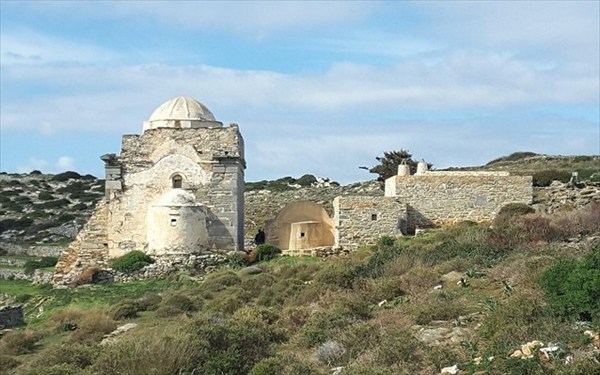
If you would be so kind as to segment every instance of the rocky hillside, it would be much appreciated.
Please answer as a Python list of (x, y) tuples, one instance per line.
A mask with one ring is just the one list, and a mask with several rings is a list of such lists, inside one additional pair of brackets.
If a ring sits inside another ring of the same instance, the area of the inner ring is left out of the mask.
[[(90, 175), (82, 176), (74, 172), (67, 172), (56, 175), (46, 175), (35, 171), (30, 174), (0, 174), (0, 249), (10, 247), (12, 243), (38, 246), (49, 244), (64, 246), (71, 241), (90, 215), (96, 202), (103, 197), (104, 181)], [(579, 207), (593, 200), (600, 200), (600, 187), (594, 181), (600, 181), (600, 156), (552, 156), (521, 152), (494, 160), (481, 167), (455, 168), (463, 170), (506, 170), (516, 174), (532, 174), (536, 185), (534, 203), (537, 211), (552, 212), (561, 207)], [(338, 195), (361, 195), (378, 196), (383, 195), (382, 186), (376, 181), (366, 181), (343, 186), (326, 178), (317, 178), (311, 175), (305, 175), (298, 178), (286, 177), (273, 181), (247, 182), (245, 195), (247, 240), (251, 241), (252, 235), (287, 204), (294, 201), (307, 200), (321, 204), (332, 215), (332, 201)], [(586, 184), (568, 185), (573, 171), (578, 173), (580, 181), (593, 181)]]
[(73, 238), (89, 217), (96, 203), (104, 195), (104, 182), (92, 176), (82, 176), (74, 172), (67, 172), (62, 174), (52, 175), (46, 175), (35, 173), (22, 175), (16, 174), (0, 174), (0, 241), (5, 241), (39, 245), (46, 244), (66, 244)]

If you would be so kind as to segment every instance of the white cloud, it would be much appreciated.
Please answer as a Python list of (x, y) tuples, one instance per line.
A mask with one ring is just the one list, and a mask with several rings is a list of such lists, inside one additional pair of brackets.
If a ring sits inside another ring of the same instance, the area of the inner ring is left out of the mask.
[(61, 63), (90, 63), (94, 64), (108, 61), (117, 58), (114, 52), (96, 46), (74, 42), (58, 38), (41, 35), (32, 31), (22, 30), (12, 32), (3, 30), (2, 34), (0, 34), (0, 60), (2, 65), (22, 64), (35, 65)]
[(431, 65), (416, 60), (385, 67), (346, 63), (335, 65), (326, 72), (287, 74), (264, 71), (226, 69), (204, 65), (188, 66), (147, 65), (112, 67), (78, 66), (12, 66), (2, 68), (2, 82), (8, 86), (45, 85), (58, 88), (70, 84), (72, 77), (78, 77), (77, 92), (29, 98), (25, 110), (23, 102), (10, 96), (10, 89), (4, 89), (0, 117), (3, 129), (32, 129), (52, 134), (67, 129), (136, 131), (155, 108), (170, 97), (188, 95), (205, 102), (222, 121), (240, 121), (240, 113), (258, 122), (273, 110), (285, 117), (295, 112), (303, 116), (324, 117), (339, 115), (375, 116), (384, 111), (423, 110), (458, 110), (467, 108), (507, 108), (541, 103), (565, 105), (596, 105), (599, 100), (599, 72), (577, 65), (564, 65), (550, 69), (506, 55), (468, 51), (458, 51)]
[(55, 164), (55, 167), (60, 170), (73, 170), (75, 167), (74, 159), (70, 157), (66, 156), (61, 156), (57, 161)]
[(123, 19), (136, 24), (148, 22), (160, 24), (164, 27), (176, 27), (189, 30), (215, 30), (231, 32), (245, 36), (261, 38), (280, 31), (307, 30), (317, 26), (347, 24), (368, 17), (377, 6), (377, 2), (355, 2), (321, 1), (315, 2), (297, 1), (112, 1), (110, 2), (49, 2), (35, 3), (35, 11), (42, 9), (55, 15), (76, 14), (87, 17), (112, 20)]
[(521, 50), (525, 53), (539, 54), (542, 49), (569, 60), (582, 57), (598, 59), (598, 53), (600, 21), (600, 3), (596, 1), (569, 1), (489, 1), (415, 2), (414, 5), (423, 11), (430, 19), (431, 24), (435, 26), (437, 36), (442, 39), (467, 40), (472, 44), (497, 49)]
[(68, 156), (62, 156), (53, 162), (33, 156), (23, 163), (19, 164), (17, 167), (17, 173), (28, 173), (34, 170), (39, 170), (45, 173), (58, 173), (63, 172), (69, 170), (75, 170), (75, 163), (74, 159)]

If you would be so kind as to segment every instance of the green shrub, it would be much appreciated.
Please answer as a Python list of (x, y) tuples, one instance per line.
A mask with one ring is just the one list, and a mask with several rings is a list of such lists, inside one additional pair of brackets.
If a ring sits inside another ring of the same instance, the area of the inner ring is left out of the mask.
[(42, 203), (35, 205), (38, 207), (47, 209), (58, 208), (62, 208), (66, 207), (71, 204), (71, 201), (65, 198), (54, 200), (53, 200)]
[(88, 207), (88, 205), (84, 203), (77, 203), (79, 204), (75, 204), (72, 208), (73, 211), (77, 211), (86, 210)]
[(580, 261), (572, 260), (563, 260), (558, 262), (543, 273), (540, 279), (540, 283), (552, 310), (556, 314), (563, 317), (587, 320), (600, 320), (600, 241), (592, 251)]
[(393, 246), (395, 242), (395, 240), (393, 237), (389, 236), (383, 236), (378, 240), (377, 245), (379, 247)]
[(18, 219), (6, 219), (0, 221), (0, 233), (10, 230), (20, 230), (25, 229), (32, 225), (34, 221), (30, 218), (22, 218)]
[(51, 346), (31, 361), (31, 367), (39, 370), (43, 368), (48, 367), (67, 364), (80, 369), (86, 368), (92, 365), (97, 355), (98, 350), (92, 345), (86, 345), (78, 343), (72, 344), (64, 344)]
[(291, 354), (277, 354), (276, 356), (265, 359), (255, 364), (247, 375), (318, 375), (322, 374), (315, 365), (307, 361), (307, 358), (299, 358), (295, 355)]
[(16, 367), (20, 364), (20, 361), (15, 358), (15, 357), (3, 354), (0, 354), (0, 369), (6, 370), (10, 370)]
[(63, 363), (63, 364), (54, 365), (50, 366), (43, 366), (31, 368), (20, 374), (21, 375), (91, 375), (91, 373), (85, 370), (83, 370), (72, 364)]
[[(410, 366), (417, 367), (419, 362), (418, 355), (419, 349), (421, 349), (421, 344), (415, 339), (410, 331), (397, 327), (391, 327), (382, 332), (382, 336), (379, 345), (375, 351), (375, 358), (378, 364), (386, 366), (401, 365), (404, 367)], [(407, 371), (406, 373), (416, 373)]]
[(46, 191), (40, 191), (38, 195), (38, 199), (45, 201), (49, 201), (55, 199), (55, 197), (50, 192)]
[(25, 262), (24, 269), (24, 273), (31, 274), (37, 269), (50, 267), (54, 267), (58, 261), (58, 257), (51, 256), (49, 257), (43, 257), (38, 260), (30, 260)]
[(546, 170), (538, 171), (533, 174), (533, 185), (539, 187), (545, 187), (550, 185), (554, 180), (559, 181), (565, 183), (571, 179), (572, 173), (568, 171), (552, 169), (550, 170)]
[(31, 198), (30, 198), (27, 196), (16, 196), (13, 201), (16, 203), (21, 204), (31, 204), (32, 202)]
[(105, 334), (112, 332), (116, 327), (115, 321), (107, 315), (104, 311), (98, 310), (85, 311), (84, 315), (79, 322), (77, 328), (73, 333), (71, 337), (71, 342), (100, 342)]
[(315, 176), (314, 175), (306, 174), (305, 174), (296, 181), (296, 183), (304, 187), (307, 187), (312, 185), (312, 184), (317, 182), (317, 180)]
[(150, 264), (154, 263), (154, 260), (143, 252), (138, 250), (135, 250), (115, 259), (112, 264), (112, 269), (123, 272), (133, 272), (142, 268)]
[(14, 298), (14, 302), (20, 304), (24, 303), (30, 300), (33, 296), (30, 294), (25, 293), (23, 294), (19, 294)]
[(63, 193), (74, 193), (83, 191), (90, 186), (84, 184), (84, 183), (80, 181), (71, 181), (65, 186), (58, 189), (57, 190), (58, 192)]
[(250, 322), (246, 321), (240, 322), (233, 320), (201, 318), (192, 324), (191, 332), (196, 338), (197, 345), (207, 349), (197, 360), (199, 365), (200, 373), (209, 374), (247, 374), (256, 363), (268, 357), (271, 352), (271, 345), (282, 340), (282, 336), (268, 326), (259, 322)]
[(136, 300), (136, 302), (141, 311), (151, 311), (157, 309), (162, 300), (161, 296), (155, 293), (147, 292), (143, 296)]
[(126, 319), (130, 319), (138, 317), (138, 312), (141, 311), (139, 306), (136, 301), (133, 301), (128, 299), (120, 302), (112, 306), (109, 310), (109, 315), (112, 319), (119, 320)]
[(232, 254), (227, 256), (227, 263), (230, 267), (235, 268), (239, 268), (244, 267), (248, 265), (245, 254), (241, 252), (236, 252)]
[(530, 157), (536, 156), (539, 154), (532, 152), (514, 152), (512, 154), (495, 159), (487, 163), (486, 166), (488, 166), (497, 163), (507, 161), (515, 161), (523, 159)]
[(519, 203), (510, 203), (503, 206), (500, 210), (496, 216), (494, 220), (494, 225), (502, 225), (507, 223), (514, 218), (528, 214), (535, 213), (535, 210), (530, 206), (525, 204)]
[(39, 333), (30, 331), (10, 331), (5, 334), (0, 342), (0, 353), (8, 355), (19, 355), (29, 353), (33, 351), (37, 342), (41, 339), (41, 335)]
[(281, 254), (281, 249), (273, 245), (269, 244), (262, 244), (257, 246), (256, 251), (257, 257), (257, 261), (266, 261), (274, 258), (279, 254)]
[(194, 304), (190, 298), (180, 293), (176, 293), (174, 294), (168, 295), (163, 298), (161, 302), (161, 306), (170, 306), (175, 308), (183, 312), (191, 312), (197, 310)]
[(306, 347), (314, 347), (323, 343), (330, 339), (344, 328), (352, 324), (354, 320), (347, 314), (339, 310), (337, 311), (325, 311), (321, 313), (313, 315), (302, 328), (299, 333), (295, 337), (299, 344)]
[(57, 219), (56, 218), (57, 223), (65, 223), (71, 221), (75, 219), (75, 215), (74, 215), (67, 213), (63, 213), (59, 215)]
[(66, 172), (54, 175), (52, 178), (53, 181), (59, 181), (64, 182), (62, 181), (67, 181), (70, 179), (79, 179), (82, 177), (79, 173), (71, 171)]

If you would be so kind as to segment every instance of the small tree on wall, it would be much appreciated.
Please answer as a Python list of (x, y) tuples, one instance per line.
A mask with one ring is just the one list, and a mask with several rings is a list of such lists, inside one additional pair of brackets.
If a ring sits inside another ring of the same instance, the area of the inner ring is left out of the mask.
[[(388, 178), (397, 174), (398, 166), (404, 162), (409, 166), (411, 174), (415, 174), (417, 169), (417, 161), (412, 160), (412, 154), (407, 150), (401, 149), (398, 151), (392, 151), (384, 152), (384, 155), (375, 159), (380, 163), (373, 167), (358, 167), (367, 170), (371, 173), (380, 175), (377, 179), (379, 181), (384, 181)], [(432, 164), (428, 163), (428, 167), (431, 168)]]

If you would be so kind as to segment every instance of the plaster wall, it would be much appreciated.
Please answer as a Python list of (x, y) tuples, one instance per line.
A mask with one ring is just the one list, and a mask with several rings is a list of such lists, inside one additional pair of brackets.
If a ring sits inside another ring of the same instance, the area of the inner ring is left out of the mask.
[(323, 227), (320, 222), (312, 221), (306, 222), (297, 222), (291, 223), (290, 230), (290, 240), (288, 248), (290, 250), (297, 250), (314, 248), (323, 246)]
[(268, 242), (277, 246), (284, 250), (288, 250), (295, 242), (291, 241), (292, 225), (295, 223), (304, 223), (311, 222), (320, 224), (320, 230), (315, 229), (312, 231), (311, 246), (315, 247), (330, 246), (334, 245), (334, 221), (329, 216), (323, 207), (316, 203), (308, 201), (302, 201), (289, 204), (280, 211), (275, 220), (268, 224), (266, 230)]
[(193, 253), (197, 253), (202, 249), (207, 247), (208, 241), (208, 237), (205, 214), (200, 206), (153, 206), (149, 208), (148, 217), (148, 248), (147, 253), (152, 254)]

